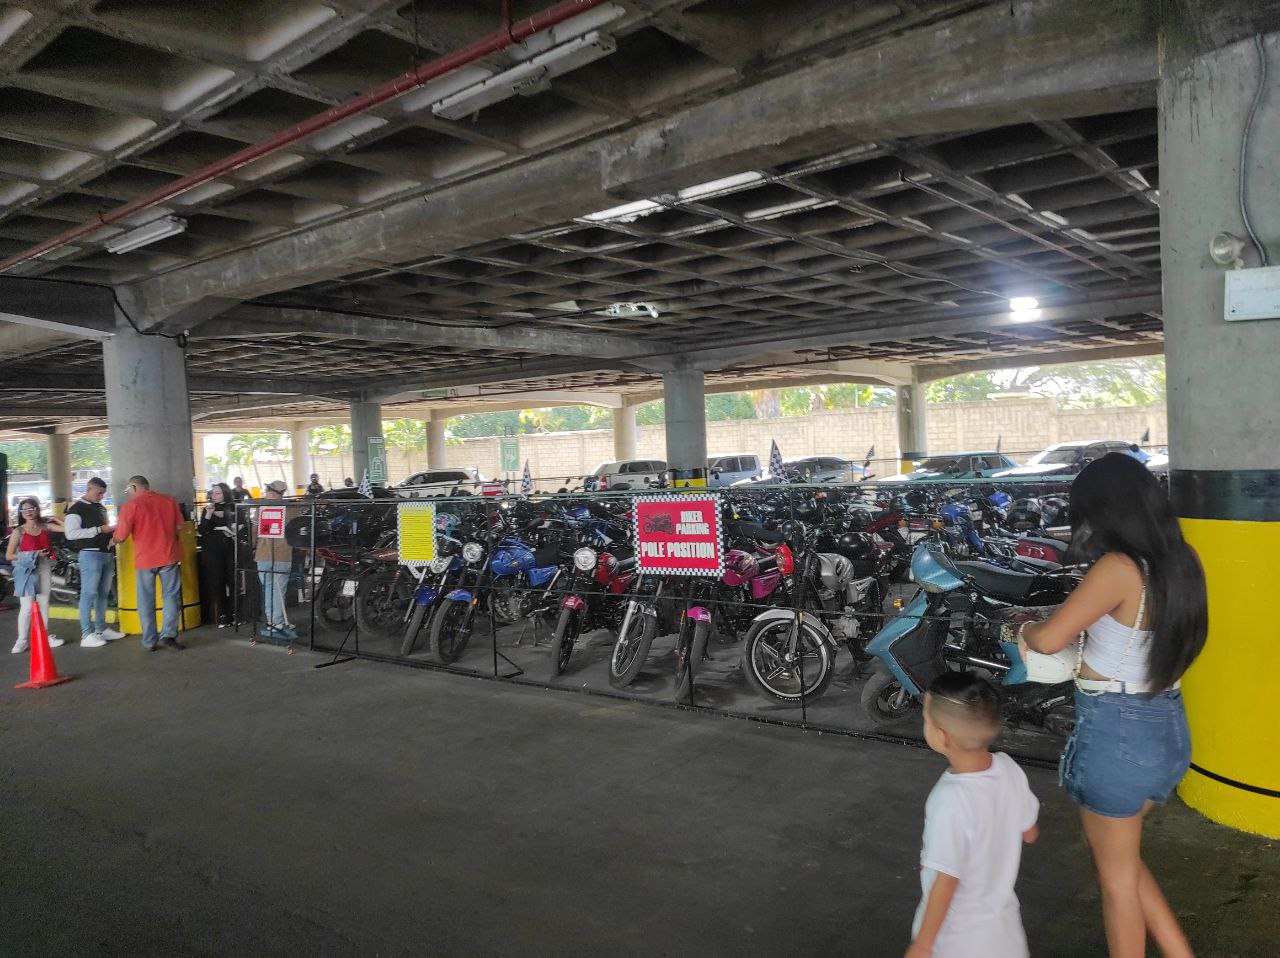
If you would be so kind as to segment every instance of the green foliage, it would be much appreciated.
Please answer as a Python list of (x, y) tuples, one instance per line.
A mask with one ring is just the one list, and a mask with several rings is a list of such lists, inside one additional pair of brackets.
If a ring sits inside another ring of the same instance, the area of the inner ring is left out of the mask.
[(42, 441), (16, 441), (0, 443), (0, 452), (8, 456), (8, 468), (10, 472), (28, 472), (45, 473), (47, 460), (47, 444)]
[(424, 421), (419, 419), (397, 419), (383, 423), (383, 433), (387, 446), (400, 449), (421, 448), (425, 447), (426, 441), (426, 425)]
[(705, 400), (706, 417), (708, 421), (725, 421), (751, 419), (755, 419), (755, 408), (749, 396), (741, 391), (732, 393), (719, 393), (708, 395)]
[(973, 373), (934, 382), (927, 386), (927, 397), (930, 402), (982, 401), (994, 393), (1025, 392), (1035, 395), (1057, 397), (1063, 406), (1081, 408), (1095, 408), (1152, 404), (1164, 401), (1166, 394), (1166, 377), (1164, 359), (1158, 356), (1099, 362), (1088, 362), (1049, 367), (1034, 367)]
[(70, 443), (70, 451), (71, 465), (73, 469), (95, 469), (109, 466), (111, 462), (109, 443), (109, 439), (105, 436), (72, 439)]
[(310, 430), (309, 444), (311, 453), (315, 455), (326, 455), (339, 454), (350, 451), (352, 443), (350, 426), (346, 424), (337, 424), (315, 427)]
[(636, 418), (637, 424), (642, 426), (661, 425), (665, 423), (665, 408), (663, 400), (656, 400), (636, 407)]

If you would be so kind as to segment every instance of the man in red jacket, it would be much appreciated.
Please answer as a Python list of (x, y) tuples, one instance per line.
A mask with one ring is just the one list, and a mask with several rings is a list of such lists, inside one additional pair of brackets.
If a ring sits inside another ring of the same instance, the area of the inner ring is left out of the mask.
[[(183, 552), (177, 534), (185, 522), (178, 502), (171, 497), (151, 491), (148, 480), (136, 474), (130, 478), (125, 489), (130, 498), (121, 508), (114, 536), (117, 543), (132, 537), (136, 582), (137, 611), (142, 625), (142, 646), (149, 651), (155, 651), (160, 643), (173, 650), (186, 649), (177, 639), (182, 609), (182, 585), (180, 565)], [(160, 579), (163, 598), (163, 612), (160, 634), (156, 630), (156, 576)]]

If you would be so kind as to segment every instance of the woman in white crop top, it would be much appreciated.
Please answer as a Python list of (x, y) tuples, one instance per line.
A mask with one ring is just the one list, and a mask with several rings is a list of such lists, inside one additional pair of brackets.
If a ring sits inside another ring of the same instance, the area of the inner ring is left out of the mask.
[(1167, 496), (1147, 468), (1129, 456), (1114, 453), (1088, 465), (1073, 482), (1070, 503), (1073, 553), (1093, 566), (1069, 599), (1047, 620), (1022, 626), (1019, 642), (1037, 652), (1056, 653), (1086, 632), (1076, 692), (1077, 727), (1063, 754), (1060, 777), (1069, 795), (1080, 807), (1085, 834), (1097, 868), (1111, 958), (1142, 958), (1148, 928), (1165, 956), (1191, 956), (1192, 952), (1174, 914), (1140, 855), (1141, 824), (1153, 805), (1165, 802), (1190, 766), (1190, 739), (1178, 681), (1203, 647), (1207, 631), (1207, 604), (1204, 577), (1197, 555), (1185, 541)]

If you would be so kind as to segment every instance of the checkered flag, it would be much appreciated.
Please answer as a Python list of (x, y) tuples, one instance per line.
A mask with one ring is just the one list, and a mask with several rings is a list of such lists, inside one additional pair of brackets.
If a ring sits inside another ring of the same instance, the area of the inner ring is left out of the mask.
[(533, 491), (533, 480), (531, 474), (528, 460), (526, 459), (523, 470), (520, 489), (521, 495), (529, 496)]
[(373, 487), (370, 481), (368, 470), (366, 468), (358, 487), (358, 493), (369, 498), (373, 498)]
[(771, 446), (769, 460), (769, 472), (774, 483), (788, 483), (780, 451), (775, 440), (771, 440)]

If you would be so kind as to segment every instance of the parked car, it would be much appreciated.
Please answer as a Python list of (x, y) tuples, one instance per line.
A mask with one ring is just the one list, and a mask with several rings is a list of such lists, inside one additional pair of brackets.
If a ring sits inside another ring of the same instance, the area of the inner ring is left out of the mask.
[(889, 482), (934, 479), (970, 479), (987, 478), (1000, 471), (1017, 468), (1018, 464), (1001, 453), (992, 451), (946, 453), (931, 457), (917, 464), (917, 468), (909, 473), (887, 477), (884, 481)]
[(604, 491), (639, 490), (658, 482), (661, 475), (667, 468), (665, 460), (657, 459), (637, 459), (601, 463), (584, 479), (584, 487), (589, 491)]
[(488, 480), (474, 466), (455, 469), (443, 469), (422, 471), (411, 475), (392, 488), (400, 498), (420, 498), (437, 496), (472, 495), (481, 493), (480, 485)]
[(707, 462), (708, 476), (708, 485), (712, 487), (725, 487), (741, 481), (758, 477), (762, 471), (762, 465), (759, 457), (754, 454), (739, 453), (709, 457)]
[(1032, 457), (1027, 464), (1019, 467), (995, 472), (991, 478), (1032, 477), (1054, 480), (1072, 478), (1088, 463), (1112, 452), (1127, 453), (1133, 443), (1121, 440), (1083, 440), (1054, 444)]

